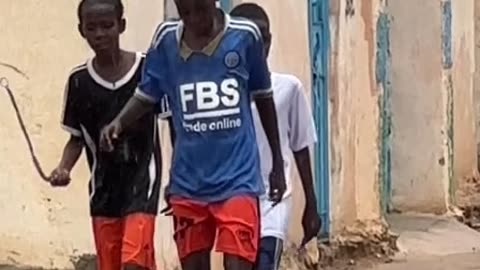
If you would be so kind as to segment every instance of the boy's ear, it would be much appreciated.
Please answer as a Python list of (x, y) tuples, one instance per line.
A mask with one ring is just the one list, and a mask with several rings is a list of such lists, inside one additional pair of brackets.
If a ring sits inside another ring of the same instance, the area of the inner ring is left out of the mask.
[(125, 32), (126, 28), (126, 19), (124, 18), (123, 17), (120, 21), (120, 26), (119, 24), (120, 29), (118, 30), (120, 30), (120, 34), (123, 34)]
[(85, 37), (85, 36), (83, 32), (81, 23), (79, 23), (77, 27), (78, 27), (78, 30), (80, 34), (84, 39)]

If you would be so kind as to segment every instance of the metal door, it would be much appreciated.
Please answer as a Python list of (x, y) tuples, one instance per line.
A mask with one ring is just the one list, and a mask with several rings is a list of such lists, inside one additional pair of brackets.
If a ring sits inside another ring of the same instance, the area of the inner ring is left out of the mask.
[(328, 240), (330, 229), (330, 219), (329, 158), (329, 142), (328, 119), (328, 70), (329, 48), (329, 0), (309, 0), (309, 22), (310, 44), (310, 50), (312, 74), (312, 107), (314, 115), (318, 138), (318, 142), (315, 147), (315, 184), (318, 203), (318, 210), (323, 222), (320, 239)]

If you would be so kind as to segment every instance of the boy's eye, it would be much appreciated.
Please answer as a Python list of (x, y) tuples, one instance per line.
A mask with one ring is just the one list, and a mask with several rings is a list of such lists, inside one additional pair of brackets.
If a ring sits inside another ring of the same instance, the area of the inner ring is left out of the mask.
[(112, 28), (114, 25), (114, 23), (112, 22), (102, 22), (101, 25), (102, 28)]
[(95, 26), (91, 24), (87, 24), (86, 26), (86, 30), (89, 31), (94, 31), (95, 30)]

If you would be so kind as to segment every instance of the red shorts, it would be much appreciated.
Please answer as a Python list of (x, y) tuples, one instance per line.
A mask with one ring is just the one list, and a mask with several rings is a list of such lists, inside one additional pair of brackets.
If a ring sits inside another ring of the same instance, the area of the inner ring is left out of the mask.
[(170, 201), (172, 207), (174, 220), (174, 227), (175, 231), (174, 235), (180, 260), (193, 253), (204, 250), (212, 250), (214, 244), (216, 235), (216, 251), (241, 257), (253, 263), (255, 262), (258, 248), (260, 223), (259, 215), (258, 202), (256, 198), (248, 196), (237, 196), (222, 202), (209, 204), (186, 199), (178, 197), (172, 197)]
[(135, 213), (122, 218), (93, 217), (93, 230), (97, 254), (97, 270), (117, 270), (122, 269), (122, 265), (129, 264), (136, 265), (151, 270), (156, 268), (155, 262), (153, 236), (154, 238), (155, 219), (155, 215), (140, 213)]

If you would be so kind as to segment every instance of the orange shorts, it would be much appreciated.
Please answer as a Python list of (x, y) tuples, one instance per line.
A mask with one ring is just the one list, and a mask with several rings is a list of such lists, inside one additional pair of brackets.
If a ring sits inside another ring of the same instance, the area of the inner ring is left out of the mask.
[(97, 253), (97, 270), (121, 270), (123, 265), (128, 264), (136, 265), (151, 270), (155, 269), (154, 245), (153, 241), (155, 224), (155, 216), (150, 214), (139, 213), (135, 213), (122, 218), (94, 217), (92, 219), (95, 242)]
[(174, 236), (177, 246), (179, 257), (182, 259), (195, 252), (206, 250), (212, 250), (214, 244), (216, 235), (216, 251), (241, 257), (253, 263), (255, 262), (258, 248), (260, 223), (259, 215), (258, 202), (256, 198), (248, 196), (237, 196), (222, 202), (209, 204), (186, 199), (178, 197), (172, 197), (170, 201), (172, 207), (174, 220), (174, 227), (175, 231)]

